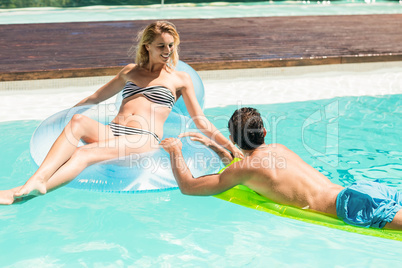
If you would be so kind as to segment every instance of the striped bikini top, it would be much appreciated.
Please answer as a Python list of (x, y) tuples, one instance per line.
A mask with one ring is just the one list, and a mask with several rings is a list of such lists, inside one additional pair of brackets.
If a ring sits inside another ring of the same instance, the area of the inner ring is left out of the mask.
[(128, 81), (123, 89), (122, 95), (124, 99), (137, 94), (142, 94), (149, 100), (155, 103), (161, 104), (166, 106), (172, 109), (175, 102), (175, 98), (172, 93), (169, 89), (163, 86), (151, 86), (143, 88), (137, 86), (137, 85), (130, 81)]

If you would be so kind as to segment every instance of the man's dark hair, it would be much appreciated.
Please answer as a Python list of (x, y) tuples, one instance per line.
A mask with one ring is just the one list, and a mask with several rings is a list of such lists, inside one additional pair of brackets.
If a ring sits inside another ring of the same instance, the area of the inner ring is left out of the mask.
[(234, 112), (228, 123), (228, 127), (233, 140), (241, 149), (248, 150), (254, 149), (264, 143), (264, 128), (263, 121), (259, 112), (253, 108), (245, 107), (239, 109)]

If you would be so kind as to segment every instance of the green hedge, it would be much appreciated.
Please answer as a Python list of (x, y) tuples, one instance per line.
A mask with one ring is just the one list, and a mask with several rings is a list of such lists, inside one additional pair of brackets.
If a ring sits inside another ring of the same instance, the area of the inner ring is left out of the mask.
[[(35, 7), (77, 7), (97, 5), (145, 5), (160, 4), (162, 0), (0, 0), (0, 8), (12, 8)], [(263, 0), (164, 0), (164, 4), (187, 3), (204, 3), (217, 2), (219, 1), (224, 2), (258, 2)]]
[(12, 8), (35, 7), (78, 7), (96, 5), (143, 5), (158, 4), (162, 1), (158, 0), (0, 0), (0, 8)]

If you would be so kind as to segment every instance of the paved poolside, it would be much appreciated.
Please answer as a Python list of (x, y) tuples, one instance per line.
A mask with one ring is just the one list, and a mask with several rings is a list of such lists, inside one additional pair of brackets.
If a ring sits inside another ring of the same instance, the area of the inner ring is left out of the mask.
[[(171, 20), (177, 27), (181, 37), (180, 58), (197, 70), (256, 68), (366, 62), (391, 61), (402, 61), (402, 14), (382, 15), (304, 16), (209, 19), (179, 19)], [(144, 20), (142, 21), (94, 22), (0, 25), (0, 81), (114, 75), (125, 65), (132, 62), (126, 53), (134, 41), (137, 32), (152, 21)]]

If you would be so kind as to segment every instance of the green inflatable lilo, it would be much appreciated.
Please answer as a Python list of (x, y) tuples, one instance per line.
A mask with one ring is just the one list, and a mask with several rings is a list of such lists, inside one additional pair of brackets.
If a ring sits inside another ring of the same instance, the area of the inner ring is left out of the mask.
[[(335, 217), (317, 212), (279, 204), (260, 195), (247, 187), (242, 185), (239, 185), (229, 190), (215, 196), (215, 197), (237, 204), (276, 215), (290, 218), (306, 222), (320, 225), (355, 233), (402, 241), (402, 231), (385, 229), (369, 228), (358, 227), (347, 224), (343, 221)], [(235, 159), (226, 167), (219, 171), (219, 173), (223, 172), (226, 168), (235, 162), (239, 161), (241, 159)]]

